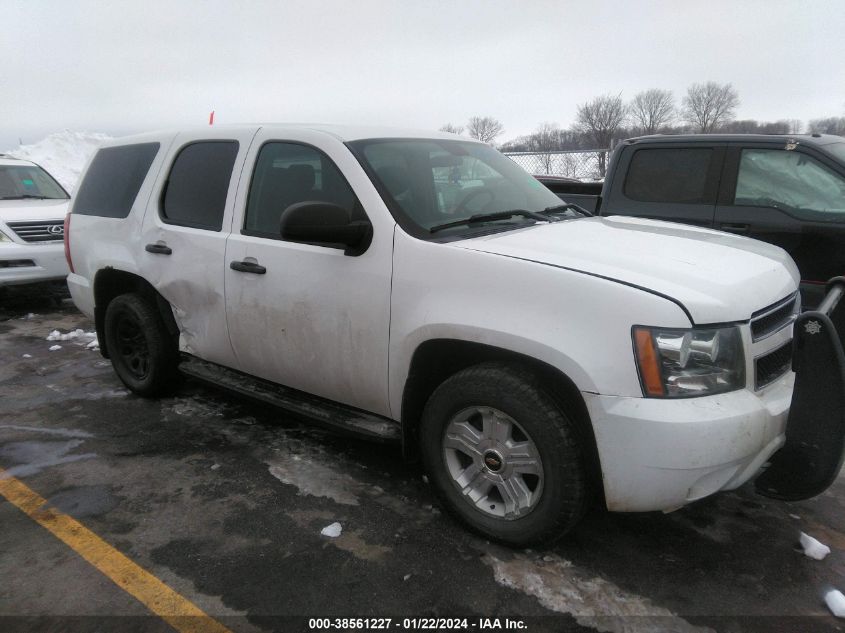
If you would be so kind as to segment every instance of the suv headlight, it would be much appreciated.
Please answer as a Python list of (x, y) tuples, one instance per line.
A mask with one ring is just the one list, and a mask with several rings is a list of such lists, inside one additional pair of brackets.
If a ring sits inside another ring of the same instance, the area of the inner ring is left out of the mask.
[(12, 240), (2, 231), (0, 231), (0, 243), (7, 242), (11, 242)]
[(745, 363), (741, 336), (737, 326), (718, 328), (667, 329), (635, 326), (633, 330), (634, 347), (643, 394), (648, 397), (671, 398), (711, 395), (739, 389), (745, 387)]

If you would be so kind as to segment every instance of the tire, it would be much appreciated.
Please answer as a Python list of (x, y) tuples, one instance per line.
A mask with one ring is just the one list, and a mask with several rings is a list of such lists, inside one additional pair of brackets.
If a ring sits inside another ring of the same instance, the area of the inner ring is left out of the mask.
[(107, 348), (114, 370), (122, 382), (133, 392), (144, 397), (155, 397), (172, 391), (178, 385), (178, 352), (177, 343), (169, 333), (157, 308), (136, 292), (117, 296), (109, 303), (105, 313), (104, 330)]
[(448, 511), (479, 533), (493, 540), (515, 546), (551, 541), (564, 535), (578, 523), (588, 507), (589, 489), (583, 447), (579, 445), (577, 430), (571, 420), (541, 388), (537, 379), (530, 372), (502, 364), (485, 363), (461, 371), (449, 378), (436, 389), (424, 408), (420, 430), (420, 445), (424, 464), (438, 497)]

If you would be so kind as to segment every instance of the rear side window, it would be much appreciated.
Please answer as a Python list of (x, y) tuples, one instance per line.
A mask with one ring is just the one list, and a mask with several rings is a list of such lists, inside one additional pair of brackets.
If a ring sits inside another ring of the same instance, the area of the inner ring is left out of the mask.
[(162, 201), (161, 210), (162, 218), (168, 223), (217, 231), (221, 229), (226, 200), (235, 159), (238, 151), (238, 143), (234, 141), (203, 141), (188, 145), (180, 151), (174, 162), (169, 175)]
[(77, 214), (117, 218), (126, 218), (129, 213), (142, 184), (160, 147), (160, 143), (144, 143), (123, 146), (103, 148), (98, 151), (88, 169), (76, 195), (73, 212)]
[(699, 204), (705, 203), (707, 177), (713, 150), (709, 148), (657, 148), (636, 150), (632, 158), (625, 183), (624, 192), (629, 199), (645, 202)]

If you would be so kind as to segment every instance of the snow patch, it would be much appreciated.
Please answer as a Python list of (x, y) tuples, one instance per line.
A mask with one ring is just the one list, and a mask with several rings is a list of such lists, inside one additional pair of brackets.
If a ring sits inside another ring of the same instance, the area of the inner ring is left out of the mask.
[(342, 527), (339, 522), (335, 522), (321, 529), (321, 535), (330, 537), (331, 538), (336, 538), (340, 536), (342, 531)]
[(841, 618), (845, 618), (845, 596), (838, 590), (833, 589), (827, 592), (825, 596), (825, 603), (834, 615)]
[(300, 495), (306, 495), (329, 498), (340, 504), (347, 505), (360, 505), (355, 491), (362, 485), (345, 473), (339, 473), (324, 465), (307, 458), (303, 459), (298, 455), (291, 455), (287, 460), (270, 465), (269, 472), (275, 477), (286, 484), (295, 486), (298, 490)]
[(45, 340), (49, 341), (68, 341), (78, 339), (90, 339), (97, 340), (96, 332), (86, 332), (82, 329), (75, 329), (77, 330), (70, 331), (66, 333), (62, 333), (58, 330), (52, 330)]
[(63, 348), (62, 347), (61, 345), (54, 345), (49, 347), (49, 351), (57, 351)]
[(59, 181), (61, 185), (71, 193), (76, 189), (80, 174), (88, 160), (100, 146), (104, 142), (113, 138), (105, 134), (65, 130), (57, 133), (52, 134), (33, 144), (20, 146), (16, 149), (1, 152), (14, 157), (32, 161), (40, 165)]
[(814, 538), (802, 532), (800, 534), (800, 543), (804, 551), (805, 556), (818, 560), (822, 560), (831, 552), (830, 548)]
[(556, 612), (571, 614), (583, 626), (613, 633), (658, 632), (687, 633), (711, 631), (711, 629), (697, 627), (664, 608), (652, 604), (648, 599), (627, 592), (605, 579), (592, 576), (574, 566), (571, 562), (556, 556), (545, 556), (542, 563), (518, 554), (510, 561), (503, 561), (488, 553), (482, 560), (493, 568), (495, 580), (501, 585), (535, 597), (545, 607)]
[(29, 359), (32, 358), (32, 355), (26, 353), (22, 355), (22, 359), (23, 358)]

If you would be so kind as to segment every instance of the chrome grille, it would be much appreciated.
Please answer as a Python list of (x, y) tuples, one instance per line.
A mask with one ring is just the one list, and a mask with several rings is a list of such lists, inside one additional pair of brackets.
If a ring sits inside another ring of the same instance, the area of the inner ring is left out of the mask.
[(780, 347), (766, 354), (755, 359), (755, 390), (759, 390), (777, 379), (790, 370), (792, 362), (792, 341), (790, 341)]
[(800, 296), (796, 293), (781, 301), (759, 311), (752, 315), (751, 324), (752, 341), (756, 342), (763, 339), (792, 323), (800, 310)]
[(9, 227), (18, 237), (27, 242), (62, 241), (64, 234), (64, 220), (50, 220), (48, 221), (12, 222), (7, 223)]

